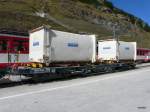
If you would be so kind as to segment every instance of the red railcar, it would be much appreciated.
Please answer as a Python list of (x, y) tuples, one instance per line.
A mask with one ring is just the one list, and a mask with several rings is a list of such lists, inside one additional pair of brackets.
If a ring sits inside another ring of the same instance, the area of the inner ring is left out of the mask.
[(29, 38), (27, 34), (26, 35), (22, 33), (6, 31), (0, 31), (0, 69), (3, 69), (13, 65), (16, 64), (18, 65), (24, 63), (28, 63), (29, 61), (28, 62), (29, 46)]
[(150, 60), (150, 49), (144, 48), (138, 48), (137, 51), (137, 61), (145, 62), (149, 62)]

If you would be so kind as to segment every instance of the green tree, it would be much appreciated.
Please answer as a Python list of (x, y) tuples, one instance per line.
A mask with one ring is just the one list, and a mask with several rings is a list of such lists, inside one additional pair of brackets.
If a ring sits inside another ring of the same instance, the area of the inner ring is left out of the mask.
[(114, 8), (114, 7), (113, 3), (106, 0), (104, 1), (104, 5), (108, 7), (113, 10)]

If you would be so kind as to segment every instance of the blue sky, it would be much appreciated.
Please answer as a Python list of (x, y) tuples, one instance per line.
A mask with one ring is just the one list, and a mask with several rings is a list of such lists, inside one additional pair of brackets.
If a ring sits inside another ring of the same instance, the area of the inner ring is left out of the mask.
[(123, 10), (132, 14), (140, 18), (146, 22), (150, 25), (150, 0), (108, 0), (110, 1), (116, 6), (121, 9), (123, 9)]

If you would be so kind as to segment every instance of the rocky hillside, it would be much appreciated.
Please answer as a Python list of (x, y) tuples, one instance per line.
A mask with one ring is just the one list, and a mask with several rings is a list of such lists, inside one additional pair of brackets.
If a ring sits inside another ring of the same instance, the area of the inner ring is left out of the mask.
[(133, 41), (137, 41), (139, 47), (149, 47), (150, 49), (150, 27), (144, 22), (140, 19), (119, 9), (114, 7), (113, 4), (105, 0), (0, 0), (0, 29), (8, 29), (27, 32), (27, 31), (42, 25), (47, 24), (51, 25), (53, 29), (61, 30), (66, 31), (78, 33), (90, 33), (98, 35), (98, 38), (101, 39), (112, 38), (113, 32), (115, 28), (116, 33), (119, 37), (120, 40)]

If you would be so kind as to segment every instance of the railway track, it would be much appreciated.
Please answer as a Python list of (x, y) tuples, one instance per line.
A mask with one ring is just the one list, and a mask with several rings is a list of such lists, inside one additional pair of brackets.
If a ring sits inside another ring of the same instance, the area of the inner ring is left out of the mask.
[[(90, 76), (99, 75), (110, 73), (115, 72), (120, 72), (129, 70), (133, 70), (132, 69), (126, 68), (122, 69), (117, 69), (112, 71), (112, 69), (104, 72), (105, 71), (102, 71), (94, 73), (88, 73), (85, 75), (77, 74), (73, 75), (75, 74), (60, 75), (56, 77), (52, 77), (47, 74), (43, 74), (43, 78), (42, 75), (39, 77), (29, 77), (21, 75), (14, 75), (8, 74), (1, 78), (0, 81), (0, 88), (15, 86), (25, 84), (30, 84), (42, 82), (52, 81), (56, 81), (67, 80), (77, 78)], [(146, 63), (142, 64), (138, 64), (135, 69), (139, 69), (145, 67), (149, 67), (150, 65), (150, 63)]]
[(54, 77), (51, 76), (53, 75), (46, 74), (42, 73), (44, 74), (40, 74), (40, 76), (38, 76), (38, 77), (34, 75), (34, 77), (30, 77), (22, 75), (18, 75), (20, 74), (16, 75), (8, 74), (1, 78), (0, 81), (0, 88), (5, 87), (14, 86), (18, 85), (25, 84), (35, 83), (48, 81), (59, 80), (66, 80), (72, 78), (70, 79), (75, 78), (84, 77), (98, 75), (110, 73), (115, 72), (119, 72), (127, 70), (129, 70), (129, 68), (119, 69), (113, 70), (115, 69), (110, 68), (112, 69), (107, 68), (108, 70), (103, 69), (105, 70), (103, 71), (91, 72), (81, 73), (81, 71), (77, 71), (76, 73), (68, 74), (59, 74), (58, 76), (58, 74)]

